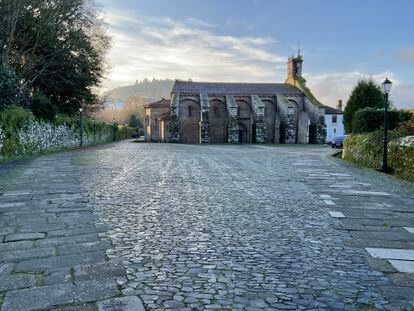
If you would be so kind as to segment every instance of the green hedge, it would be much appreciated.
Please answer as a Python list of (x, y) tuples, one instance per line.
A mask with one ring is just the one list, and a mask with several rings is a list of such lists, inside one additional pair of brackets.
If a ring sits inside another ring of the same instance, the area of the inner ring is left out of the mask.
[[(357, 111), (354, 115), (352, 122), (352, 132), (355, 134), (373, 132), (383, 128), (384, 122), (384, 110), (374, 108), (370, 107), (366, 107)], [(401, 110), (392, 110), (388, 112), (388, 129), (393, 130), (395, 129), (404, 122), (409, 119), (410, 116), (408, 112), (405, 112)]]
[[(347, 136), (344, 141), (343, 158), (357, 164), (376, 169), (380, 169), (382, 165), (383, 143), (383, 133), (378, 131), (376, 132), (363, 134), (351, 135)], [(388, 158), (388, 164), (394, 174), (399, 177), (409, 181), (414, 182), (414, 136), (401, 137), (401, 134), (397, 132), (389, 131)]]

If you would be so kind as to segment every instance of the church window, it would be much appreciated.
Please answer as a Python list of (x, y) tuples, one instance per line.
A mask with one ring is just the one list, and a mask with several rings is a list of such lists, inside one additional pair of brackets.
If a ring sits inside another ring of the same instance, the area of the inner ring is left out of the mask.
[(241, 109), (239, 105), (237, 108), (237, 116), (240, 117), (241, 115)]
[(337, 123), (337, 117), (338, 116), (334, 115), (332, 117), (332, 123), (335, 124)]
[(156, 116), (153, 120), (154, 126), (157, 127), (158, 127), (158, 119)]
[(188, 116), (191, 117), (192, 115), (192, 106), (188, 106)]

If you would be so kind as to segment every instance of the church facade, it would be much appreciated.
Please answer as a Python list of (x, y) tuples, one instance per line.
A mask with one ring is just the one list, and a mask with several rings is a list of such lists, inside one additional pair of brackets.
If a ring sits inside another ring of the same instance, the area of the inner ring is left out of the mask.
[(170, 142), (191, 144), (206, 143), (304, 143), (324, 141), (324, 123), (325, 107), (316, 100), (306, 85), (306, 81), (302, 76), (302, 57), (299, 55), (288, 59), (288, 76), (285, 83), (233, 83), (176, 81), (173, 87), (171, 100), (164, 100), (145, 106), (146, 115), (145, 122), (145, 140), (153, 142)]

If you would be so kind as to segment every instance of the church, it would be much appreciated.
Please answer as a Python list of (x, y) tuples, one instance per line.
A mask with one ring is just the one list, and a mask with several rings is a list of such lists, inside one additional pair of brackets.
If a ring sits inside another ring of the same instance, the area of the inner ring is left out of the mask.
[(209, 143), (275, 143), (300, 144), (325, 142), (326, 132), (324, 120), (326, 106), (322, 105), (313, 95), (306, 85), (306, 81), (302, 76), (302, 68), (303, 58), (299, 51), (297, 56), (292, 56), (288, 61), (288, 74), (285, 83), (238, 83), (175, 81), (169, 100), (163, 99), (157, 102), (145, 106), (145, 141), (150, 142), (165, 142), (190, 144)]

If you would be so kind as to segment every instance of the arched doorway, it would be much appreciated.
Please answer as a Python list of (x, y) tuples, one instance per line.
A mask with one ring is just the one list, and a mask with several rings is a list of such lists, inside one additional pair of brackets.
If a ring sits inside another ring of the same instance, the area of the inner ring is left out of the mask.
[(191, 100), (185, 100), (180, 103), (179, 113), (180, 131), (180, 139), (181, 143), (190, 144), (199, 144), (199, 125), (201, 117), (200, 112), (200, 106), (198, 102)]
[(238, 143), (241, 144), (242, 144), (250, 142), (248, 140), (249, 134), (248, 136), (248, 131), (245, 124), (241, 123), (239, 123), (238, 139)]
[(210, 103), (209, 115), (210, 127), (210, 138), (212, 143), (223, 143), (227, 142), (227, 131), (228, 115), (226, 105), (222, 102), (218, 100), (212, 100)]
[[(240, 137), (242, 139), (242, 143), (252, 143), (253, 135), (253, 125), (254, 121), (253, 114), (251, 108), (250, 103), (244, 100), (237, 100), (236, 103), (238, 107), (239, 130), (239, 139)], [(239, 127), (241, 126), (242, 128)]]

